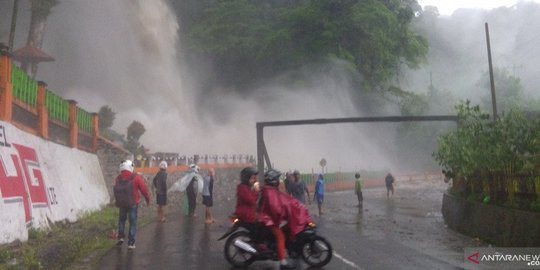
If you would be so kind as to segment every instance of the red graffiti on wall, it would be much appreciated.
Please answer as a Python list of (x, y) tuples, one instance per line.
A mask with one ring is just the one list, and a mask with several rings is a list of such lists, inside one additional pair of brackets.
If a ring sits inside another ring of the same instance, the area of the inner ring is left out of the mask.
[(4, 126), (0, 126), (0, 136), (1, 140), (0, 145), (1, 149), (0, 154), (0, 194), (5, 203), (17, 203), (22, 200), (24, 206), (25, 218), (26, 223), (30, 222), (32, 218), (32, 209), (40, 207), (48, 207), (49, 203), (47, 191), (36, 151), (32, 148), (22, 145), (12, 143), (8, 144), (6, 139)]

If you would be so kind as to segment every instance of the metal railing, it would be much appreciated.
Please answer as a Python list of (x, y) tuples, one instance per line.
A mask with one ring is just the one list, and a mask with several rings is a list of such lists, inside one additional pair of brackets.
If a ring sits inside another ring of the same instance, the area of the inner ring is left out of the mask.
[(14, 98), (27, 104), (31, 106), (36, 106), (38, 85), (36, 81), (28, 76), (22, 69), (13, 64), (12, 63), (11, 72), (11, 76), (13, 96)]
[(80, 108), (77, 108), (77, 122), (79, 130), (82, 130), (89, 133), (92, 132), (92, 114)]
[(69, 102), (60, 97), (49, 90), (47, 90), (45, 96), (45, 105), (48, 111), (49, 117), (60, 121), (68, 124), (69, 116)]

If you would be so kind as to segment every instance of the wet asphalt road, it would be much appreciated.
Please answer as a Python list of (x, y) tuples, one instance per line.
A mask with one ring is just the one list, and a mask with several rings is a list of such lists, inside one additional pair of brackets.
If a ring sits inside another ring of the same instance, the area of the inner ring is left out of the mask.
[[(444, 224), (440, 211), (443, 191), (447, 187), (439, 180), (397, 181), (395, 196), (387, 200), (385, 188), (374, 188), (364, 191), (365, 202), (360, 209), (356, 203), (356, 197), (352, 191), (326, 192), (325, 205), (323, 216), (318, 218), (315, 204), (309, 205), (310, 211), (319, 227), (318, 232), (330, 241), (334, 249), (334, 259), (323, 269), (463, 269), (463, 247), (484, 246), (478, 241), (451, 231)], [(137, 232), (136, 250), (127, 250), (126, 245), (112, 248), (101, 261), (98, 269), (236, 269), (228, 264), (222, 253), (224, 241), (216, 241), (230, 226), (227, 217), (233, 210), (234, 199), (214, 206), (213, 211), (218, 222), (208, 225), (204, 224), (204, 210), (201, 204), (197, 206), (197, 217), (191, 218), (184, 216), (178, 207), (171, 210), (165, 223), (151, 223)], [(247, 269), (279, 269), (277, 262), (270, 261), (255, 263)], [(298, 269), (310, 269), (300, 261), (297, 261)]]

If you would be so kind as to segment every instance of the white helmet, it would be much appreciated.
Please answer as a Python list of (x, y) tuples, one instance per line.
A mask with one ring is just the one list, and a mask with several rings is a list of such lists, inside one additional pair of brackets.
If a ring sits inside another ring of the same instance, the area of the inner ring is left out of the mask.
[(166, 161), (161, 161), (159, 165), (159, 168), (162, 169), (167, 169), (168, 165)]
[(190, 166), (189, 166), (191, 171), (197, 173), (198, 173), (200, 168), (195, 164), (190, 164)]
[(134, 168), (133, 166), (133, 162), (130, 160), (123, 160), (120, 165), (119, 167), (120, 171), (126, 170), (132, 172), (133, 172)]

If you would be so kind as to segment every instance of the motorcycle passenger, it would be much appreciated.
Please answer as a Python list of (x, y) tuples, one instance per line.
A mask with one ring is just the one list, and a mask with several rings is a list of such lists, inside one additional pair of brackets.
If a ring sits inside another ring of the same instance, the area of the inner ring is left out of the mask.
[(285, 257), (286, 253), (285, 244), (285, 235), (282, 228), (286, 224), (287, 218), (286, 206), (282, 202), (280, 192), (278, 188), (279, 186), (279, 178), (282, 172), (272, 169), (267, 171), (264, 176), (265, 184), (261, 191), (262, 193), (261, 200), (259, 203), (259, 221), (265, 226), (270, 228), (276, 240), (277, 250), (277, 255), (280, 262), (280, 269), (294, 269), (295, 265), (288, 264)]
[(240, 221), (247, 223), (256, 223), (256, 206), (258, 195), (258, 190), (255, 185), (258, 180), (258, 170), (254, 167), (245, 167), (240, 173), (240, 184), (237, 185), (237, 190), (236, 194), (237, 198), (236, 207), (234, 214)]

